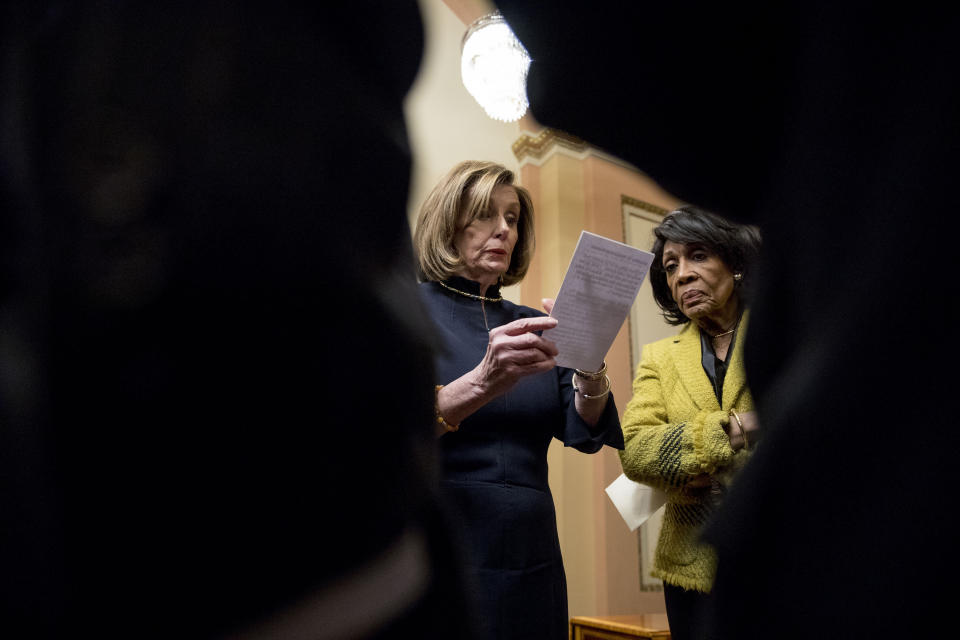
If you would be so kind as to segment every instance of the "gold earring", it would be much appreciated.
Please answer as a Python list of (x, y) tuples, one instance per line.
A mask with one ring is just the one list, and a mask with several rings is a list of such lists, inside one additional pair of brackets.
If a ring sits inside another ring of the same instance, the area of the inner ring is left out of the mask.
[(738, 282), (742, 280), (743, 276), (742, 273), (735, 273), (733, 276), (734, 280)]

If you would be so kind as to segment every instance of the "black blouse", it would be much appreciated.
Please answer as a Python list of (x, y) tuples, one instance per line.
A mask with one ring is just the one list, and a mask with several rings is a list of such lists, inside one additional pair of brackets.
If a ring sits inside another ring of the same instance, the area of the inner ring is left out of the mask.
[(726, 360), (721, 360), (716, 354), (710, 336), (704, 331), (700, 329), (700, 333), (702, 352), (702, 366), (711, 383), (718, 401), (722, 405), (722, 388), (730, 357), (733, 351), (733, 346), (736, 342), (737, 332), (739, 325), (739, 318), (737, 322), (737, 327), (734, 331), (728, 351)]

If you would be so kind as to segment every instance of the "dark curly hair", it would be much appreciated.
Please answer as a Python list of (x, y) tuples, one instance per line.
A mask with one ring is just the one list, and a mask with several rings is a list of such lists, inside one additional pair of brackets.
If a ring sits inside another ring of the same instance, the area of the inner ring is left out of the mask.
[(755, 226), (735, 224), (715, 214), (691, 205), (687, 205), (670, 212), (654, 230), (655, 240), (652, 250), (655, 256), (650, 269), (650, 278), (654, 298), (668, 324), (677, 325), (689, 322), (689, 318), (682, 313), (669, 288), (663, 264), (664, 244), (669, 241), (681, 244), (700, 244), (718, 256), (733, 273), (742, 273), (742, 279), (735, 283), (736, 291), (741, 301), (746, 301), (752, 288), (761, 242), (760, 230)]

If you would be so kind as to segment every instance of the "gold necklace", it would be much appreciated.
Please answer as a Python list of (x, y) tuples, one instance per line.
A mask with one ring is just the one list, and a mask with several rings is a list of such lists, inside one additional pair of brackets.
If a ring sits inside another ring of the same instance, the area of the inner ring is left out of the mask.
[(713, 339), (716, 339), (730, 334), (734, 332), (737, 326), (733, 326), (735, 327), (727, 331), (714, 335), (707, 334)]
[(499, 302), (503, 300), (502, 296), (494, 297), (488, 297), (480, 295), (468, 293), (450, 286), (441, 281), (437, 281), (441, 286), (449, 290), (470, 298), (482, 301), (495, 302)]

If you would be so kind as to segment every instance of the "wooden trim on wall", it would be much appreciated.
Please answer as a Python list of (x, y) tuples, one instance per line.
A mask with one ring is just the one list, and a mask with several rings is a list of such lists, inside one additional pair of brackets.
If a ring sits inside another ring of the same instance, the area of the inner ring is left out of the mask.
[(621, 201), (622, 205), (627, 205), (657, 214), (658, 220), (665, 216), (670, 211), (662, 207), (625, 195), (621, 195)]

